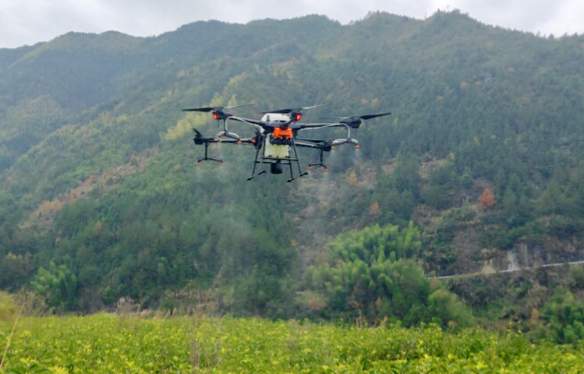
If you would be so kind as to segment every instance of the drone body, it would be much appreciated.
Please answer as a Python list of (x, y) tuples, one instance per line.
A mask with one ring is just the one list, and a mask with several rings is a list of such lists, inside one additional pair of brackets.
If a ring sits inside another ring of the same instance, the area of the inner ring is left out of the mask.
[(264, 149), (263, 153), (264, 157), (271, 158), (278, 160), (284, 160), (290, 157), (290, 148), (291, 140), (293, 137), (293, 132), (291, 128), (283, 129), (277, 126), (282, 125), (290, 121), (290, 117), (284, 114), (276, 113), (267, 113), (262, 117), (261, 121), (275, 126), (273, 130), (272, 136), (266, 137), (264, 144)]
[[(205, 145), (205, 155), (198, 159), (197, 166), (203, 161), (214, 161), (223, 164), (223, 160), (208, 155), (208, 146), (212, 143), (243, 144), (252, 145), (256, 150), (252, 173), (248, 181), (266, 172), (263, 168), (256, 174), (257, 166), (270, 165), (271, 174), (283, 174), (283, 167), (288, 166), (290, 175), (288, 182), (303, 176), (308, 174), (302, 171), (298, 154), (298, 148), (308, 148), (317, 150), (319, 154), (319, 161), (307, 164), (309, 170), (314, 166), (320, 166), (329, 171), (323, 161), (323, 152), (329, 152), (336, 146), (344, 144), (351, 144), (359, 149), (359, 142), (351, 137), (351, 129), (356, 129), (366, 120), (391, 114), (390, 112), (370, 115), (334, 118), (334, 122), (320, 123), (299, 123), (303, 115), (302, 111), (317, 106), (283, 109), (265, 112), (260, 120), (251, 119), (235, 116), (223, 110), (237, 107), (232, 105), (231, 107), (206, 107), (182, 110), (187, 111), (211, 112), (214, 119), (223, 122), (223, 129), (213, 138), (205, 138), (198, 130), (194, 129), (196, 134), (193, 140), (196, 145)], [(344, 127), (347, 131), (347, 137), (333, 140), (311, 139), (298, 138), (299, 133), (304, 131), (335, 127)], [(227, 129), (229, 121), (247, 124), (255, 129), (255, 137), (243, 138)]]

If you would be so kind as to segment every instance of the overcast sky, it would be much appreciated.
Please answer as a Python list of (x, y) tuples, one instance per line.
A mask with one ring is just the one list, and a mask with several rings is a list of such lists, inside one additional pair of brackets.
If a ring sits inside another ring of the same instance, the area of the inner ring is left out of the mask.
[(102, 33), (111, 29), (136, 36), (151, 36), (174, 30), (182, 25), (196, 21), (212, 19), (236, 23), (244, 23), (256, 19), (274, 18), (279, 19), (296, 17), (311, 14), (323, 14), (344, 24), (361, 19), (369, 12), (378, 10), (419, 19), (432, 15), (438, 9), (445, 11), (457, 9), (484, 23), (546, 35), (584, 34), (584, 0), (163, 0), (0, 0), (0, 48), (12, 48), (50, 40), (69, 31)]

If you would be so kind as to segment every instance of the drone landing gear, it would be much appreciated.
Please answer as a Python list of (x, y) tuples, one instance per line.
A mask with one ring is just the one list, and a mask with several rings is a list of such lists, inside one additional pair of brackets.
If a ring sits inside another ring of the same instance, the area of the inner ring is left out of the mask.
[[(287, 181), (290, 182), (300, 177), (305, 176), (309, 173), (305, 172), (302, 172), (299, 161), (296, 147), (292, 139), (292, 143), (291, 145), (294, 152), (294, 157), (278, 158), (272, 157), (268, 157), (260, 154), (261, 147), (257, 147), (256, 154), (255, 158), (251, 176), (247, 178), (248, 181), (254, 179), (255, 177), (266, 173), (266, 170), (261, 170), (256, 176), (255, 172), (258, 164), (270, 164), (270, 170), (271, 174), (283, 174), (283, 165), (289, 165), (290, 177)], [(298, 171), (298, 175), (295, 176), (294, 173), (293, 163), (297, 164)]]
[(324, 150), (323, 149), (319, 149), (319, 162), (310, 162), (308, 166), (308, 170), (312, 170), (312, 167), (315, 166), (319, 167), (323, 167), (325, 172), (328, 172), (328, 168), (323, 162), (323, 154)]
[(291, 177), (291, 178), (287, 180), (287, 182), (291, 182), (296, 179), (307, 175), (309, 174), (307, 172), (303, 172), (305, 173), (300, 174), (295, 177)]
[(266, 173), (266, 170), (261, 170), (257, 175), (253, 175), (247, 178), (248, 182), (249, 181), (253, 179), (258, 176)]
[(204, 142), (205, 149), (205, 153), (203, 157), (200, 157), (197, 161), (197, 166), (200, 166), (201, 162), (204, 161), (212, 161), (220, 163), (220, 164), (222, 167), (224, 163), (223, 160), (217, 157), (212, 156), (208, 156), (208, 148), (209, 142)]
[(305, 176), (309, 174), (306, 172), (302, 172), (300, 168), (299, 159), (298, 161), (297, 157), (295, 161), (298, 167), (298, 175), (296, 176), (294, 176), (292, 165), (292, 160), (288, 163), (290, 170), (290, 177), (287, 181), (287, 182), (291, 182), (296, 179)]

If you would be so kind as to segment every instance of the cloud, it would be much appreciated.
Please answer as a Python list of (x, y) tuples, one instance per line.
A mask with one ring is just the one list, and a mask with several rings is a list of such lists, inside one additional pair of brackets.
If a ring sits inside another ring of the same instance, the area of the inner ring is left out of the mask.
[(3, 0), (0, 3), (0, 46), (13, 48), (25, 44), (33, 44), (40, 41), (46, 41), (70, 31), (99, 32), (114, 30), (137, 36), (150, 36), (174, 30), (182, 25), (199, 20), (215, 19), (227, 22), (246, 23), (255, 19), (273, 18), (278, 19), (292, 18), (310, 14), (323, 14), (342, 23), (363, 19), (368, 12), (381, 10), (394, 14), (421, 19), (434, 13), (437, 9), (446, 10), (458, 9), (481, 22), (513, 29), (559, 35), (566, 33), (584, 33), (584, 2), (580, 0), (491, 0), (487, 1), (465, 0), (244, 0), (165, 0)]
[(98, 0), (84, 0), (83, 3), (72, 0), (53, 0), (49, 2), (41, 0), (8, 0), (0, 5), (0, 32), (3, 36), (0, 47), (14, 47), (24, 44), (33, 44), (40, 41), (48, 40), (77, 28), (80, 31), (95, 32), (100, 30), (108, 15)]
[(584, 3), (580, 0), (563, 0), (556, 3), (555, 15), (553, 18), (547, 17), (540, 20), (540, 21), (533, 30), (541, 31), (547, 34), (551, 33), (557, 36), (561, 36), (565, 34), (572, 34), (576, 33), (580, 34), (584, 33), (584, 25), (582, 21), (584, 18)]
[(584, 25), (581, 21), (584, 16), (584, 3), (580, 0), (491, 0), (487, 1), (465, 0), (435, 0), (434, 4), (443, 9), (450, 5), (450, 11), (455, 8), (484, 23), (508, 28), (536, 33), (540, 32), (546, 35), (553, 34), (560, 36), (566, 33), (584, 33)]
[(467, 9), (467, 13), (472, 17), (482, 20), (482, 22), (499, 26), (524, 30), (531, 30), (536, 25), (547, 19), (555, 19), (556, 15), (558, 1), (540, 0), (521, 1), (493, 0), (486, 2), (478, 2), (471, 0), (457, 0), (452, 2), (454, 6), (460, 9)]

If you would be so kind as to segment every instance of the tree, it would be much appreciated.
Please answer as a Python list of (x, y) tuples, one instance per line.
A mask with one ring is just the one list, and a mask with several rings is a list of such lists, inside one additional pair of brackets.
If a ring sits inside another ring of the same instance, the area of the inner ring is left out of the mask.
[(72, 310), (76, 308), (77, 292), (77, 279), (75, 275), (67, 265), (63, 264), (58, 266), (51, 262), (48, 269), (41, 267), (38, 271), (31, 283), (34, 292), (45, 298), (47, 306), (63, 310)]
[(497, 203), (491, 190), (488, 186), (487, 188), (484, 189), (482, 194), (480, 195), (479, 200), (483, 208), (484, 209), (488, 209), (493, 206)]
[(307, 271), (307, 285), (315, 300), (320, 298), (314, 294), (320, 294), (326, 301), (327, 306), (324, 311), (331, 317), (361, 317), (370, 322), (378, 322), (385, 318), (395, 321), (401, 321), (407, 325), (413, 325), (424, 321), (429, 322), (435, 316), (445, 324), (453, 320), (462, 325), (467, 325), (471, 319), (469, 310), (452, 294), (445, 290), (431, 298), (432, 292), (441, 288), (433, 289), (427, 277), (415, 259), (421, 248), (420, 231), (411, 221), (407, 227), (400, 230), (398, 226), (389, 225), (382, 227), (378, 225), (341, 235), (326, 246), (331, 256), (330, 261), (310, 267)]
[(555, 291), (553, 299), (544, 306), (543, 311), (543, 317), (547, 324), (547, 335), (559, 344), (575, 344), (582, 339), (584, 339), (584, 302), (578, 299), (567, 289), (559, 287)]

